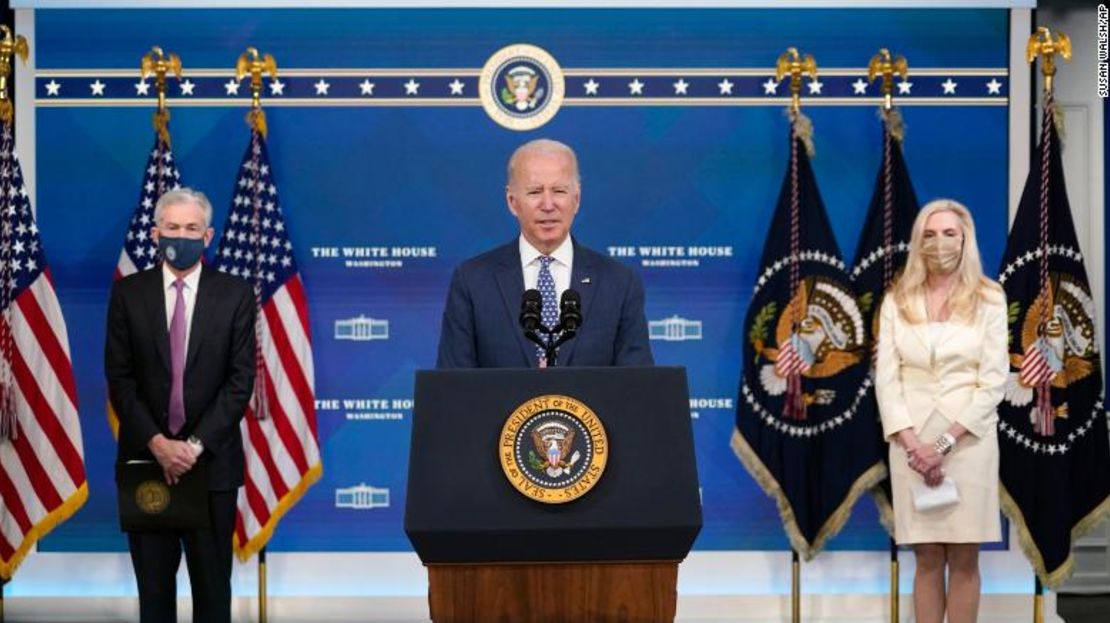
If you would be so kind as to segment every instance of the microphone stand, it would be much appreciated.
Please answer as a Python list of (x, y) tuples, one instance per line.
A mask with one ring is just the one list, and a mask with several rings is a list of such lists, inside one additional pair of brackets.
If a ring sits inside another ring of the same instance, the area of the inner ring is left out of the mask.
[[(551, 329), (541, 323), (537, 323), (536, 330), (525, 331), (525, 336), (543, 349), (545, 353), (546, 364), (549, 368), (556, 366), (558, 347), (574, 337), (577, 333), (577, 329), (565, 329), (562, 322)], [(539, 332), (545, 334), (540, 337)]]

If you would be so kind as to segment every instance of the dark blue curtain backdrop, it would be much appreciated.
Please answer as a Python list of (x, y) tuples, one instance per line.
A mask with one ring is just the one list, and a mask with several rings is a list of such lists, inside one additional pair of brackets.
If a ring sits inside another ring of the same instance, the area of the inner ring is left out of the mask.
[[(815, 56), (820, 68), (864, 70), (868, 61), (883, 46), (906, 56), (912, 67), (952, 71), (960, 95), (985, 95), (988, 77), (968, 77), (970, 69), (998, 71), (1006, 84), (1008, 14), (1003, 10), (42, 10), (36, 12), (37, 190), (35, 200), (41, 232), (70, 332), (77, 375), (91, 497), (79, 514), (56, 530), (40, 545), (45, 551), (123, 551), (112, 481), (114, 448), (105, 415), (102, 359), (107, 292), (152, 142), (151, 107), (97, 101), (88, 83), (122, 69), (136, 73), (114, 86), (123, 98), (136, 80), (140, 57), (152, 44), (180, 54), (187, 73), (200, 68), (229, 70), (250, 44), (275, 55), (281, 70), (466, 70), (474, 98), (477, 72), (494, 51), (513, 43), (531, 43), (549, 51), (565, 69), (589, 76), (592, 69), (630, 70), (625, 78), (599, 77), (603, 87), (626, 97), (615, 105), (585, 106), (568, 103), (538, 131), (514, 132), (497, 126), (474, 99), (469, 105), (268, 106), (269, 149), (294, 247), (310, 300), (324, 477), (280, 524), (270, 548), (280, 551), (397, 551), (410, 549), (402, 528), (414, 370), (433, 366), (444, 295), (452, 267), (461, 260), (516, 236), (515, 222), (504, 205), (505, 159), (523, 140), (544, 136), (565, 141), (579, 150), (584, 202), (574, 232), (587, 245), (637, 267), (647, 286), (647, 317), (661, 331), (676, 316), (687, 321), (686, 339), (652, 340), (659, 364), (687, 366), (706, 524), (696, 547), (703, 550), (788, 549), (776, 510), (728, 448), (734, 422), (743, 322), (768, 224), (787, 161), (787, 127), (782, 105), (636, 105), (625, 85), (638, 69), (770, 68), (790, 44)], [(986, 269), (997, 270), (1007, 230), (1007, 107), (954, 99), (946, 103), (938, 84), (944, 73), (918, 79), (927, 103), (902, 108), (907, 126), (905, 153), (919, 197), (953, 196), (975, 211)], [(808, 106), (818, 149), (813, 164), (842, 254), (854, 250), (880, 159), (880, 129), (874, 105)], [(242, 105), (218, 102), (188, 106), (176, 82), (171, 85), (174, 149), (184, 181), (210, 194), (217, 228), (224, 224), (247, 134)], [(884, 549), (888, 541), (870, 499), (864, 499), (831, 549)], [(343, 249), (385, 247), (385, 258), (399, 266), (349, 266)], [(687, 266), (650, 266), (642, 247), (682, 247)], [(378, 489), (371, 508), (352, 508), (342, 491), (364, 485)], [(345, 321), (374, 319), (375, 340), (349, 340)], [(69, 105), (49, 102), (45, 84), (56, 78)], [(287, 78), (306, 99), (317, 77)], [(702, 76), (698, 88), (712, 91), (721, 78)], [(97, 70), (87, 75), (62, 76), (64, 70)]]

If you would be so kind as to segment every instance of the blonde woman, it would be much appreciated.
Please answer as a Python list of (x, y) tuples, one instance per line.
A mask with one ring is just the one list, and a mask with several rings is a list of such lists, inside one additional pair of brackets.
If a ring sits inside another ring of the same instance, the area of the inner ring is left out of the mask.
[(997, 413), (1008, 371), (1007, 311), (1003, 289), (983, 274), (973, 221), (967, 208), (953, 200), (939, 199), (924, 205), (913, 224), (906, 268), (887, 294), (881, 307), (875, 383), (884, 434), (889, 441), (896, 542), (912, 545), (915, 553), (914, 606), (917, 623), (942, 623), (946, 614), (950, 623), (976, 622), (980, 591), (978, 556), (980, 544), (1001, 539), (998, 485), (999, 453), (996, 433)]

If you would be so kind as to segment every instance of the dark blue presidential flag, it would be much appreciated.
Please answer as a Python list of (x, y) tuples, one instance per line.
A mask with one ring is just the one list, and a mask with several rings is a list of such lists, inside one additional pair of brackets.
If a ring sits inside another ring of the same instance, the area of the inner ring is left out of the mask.
[[(865, 322), (868, 344), (872, 346), (879, 333), (879, 316), (883, 295), (902, 270), (908, 254), (912, 225), (919, 209), (919, 205), (902, 151), (903, 129), (900, 114), (895, 108), (888, 112), (884, 111), (882, 133), (883, 154), (870, 204), (858, 244), (851, 274)], [(883, 525), (893, 534), (892, 496), (889, 479), (884, 479), (874, 490)], [(864, 408), (879, 417), (873, 387), (868, 390)], [(885, 465), (889, 454), (881, 451), (881, 456)]]
[(1110, 510), (1110, 452), (1102, 393), (1103, 381), (1095, 322), (1095, 306), (1070, 211), (1060, 154), (1060, 140), (1052, 118), (1053, 103), (1050, 95), (1044, 105), (1040, 144), (1031, 163), (1030, 172), (1009, 237), (999, 277), (1009, 302), (1009, 343), (1011, 370), (999, 412), (999, 433), (1002, 506), (1019, 531), (1020, 543), (1043, 585), (1055, 589), (1073, 572), (1072, 543), (1096, 525)]
[(785, 530), (794, 550), (807, 560), (815, 556), (846, 521), (858, 496), (879, 482), (885, 472), (880, 459), (881, 437), (877, 415), (867, 407), (870, 357), (866, 338), (865, 315), (859, 306), (826, 215), (803, 138), (792, 129), (790, 161), (764, 247), (760, 268), (745, 321), (742, 376), (732, 446), (738, 457), (766, 493), (776, 500)]

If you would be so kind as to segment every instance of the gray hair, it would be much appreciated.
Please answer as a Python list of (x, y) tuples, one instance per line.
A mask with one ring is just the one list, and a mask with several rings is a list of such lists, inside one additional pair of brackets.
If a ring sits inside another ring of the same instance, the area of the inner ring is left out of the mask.
[(168, 206), (186, 203), (192, 203), (198, 206), (201, 210), (206, 228), (211, 226), (212, 216), (212, 205), (204, 193), (188, 187), (178, 187), (163, 194), (158, 200), (154, 209), (154, 225), (160, 225), (164, 209)]
[(568, 156), (571, 161), (574, 177), (577, 186), (581, 187), (581, 178), (579, 173), (578, 160), (574, 150), (564, 143), (552, 139), (540, 138), (525, 143), (517, 148), (510, 157), (507, 167), (507, 184), (511, 184), (519, 160), (526, 155), (533, 154), (562, 154)]

